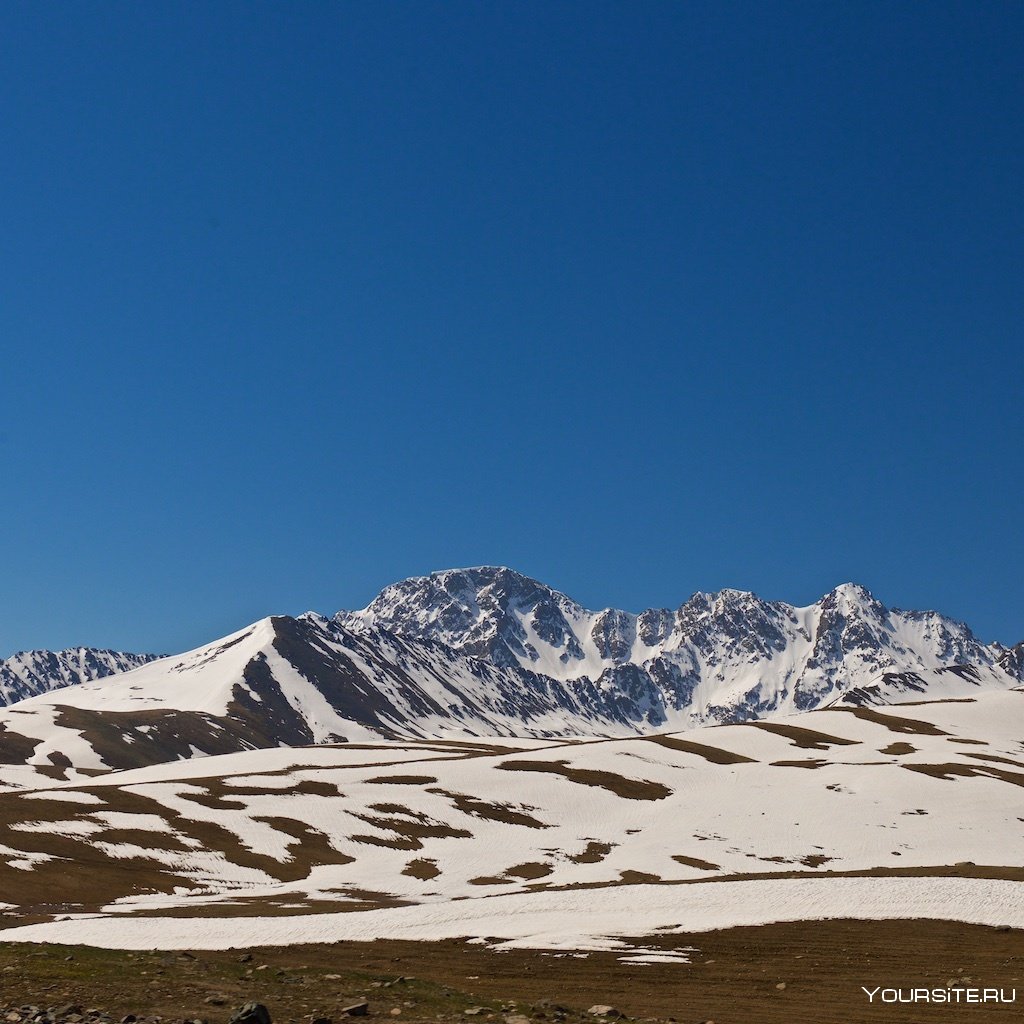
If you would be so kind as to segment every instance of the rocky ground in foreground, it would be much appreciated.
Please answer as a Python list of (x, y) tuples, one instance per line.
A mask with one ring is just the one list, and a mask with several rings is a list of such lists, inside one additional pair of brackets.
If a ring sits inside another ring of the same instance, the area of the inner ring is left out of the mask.
[[(458, 940), (429, 943), (385, 942), (275, 948), (252, 947), (225, 952), (127, 952), (70, 947), (0, 944), (0, 1024), (227, 1024), (246, 1003), (265, 1005), (273, 1024), (340, 1024), (354, 1015), (409, 1022), (522, 1024), (589, 1024), (618, 1015), (637, 1021), (731, 1024), (827, 1024), (832, 1021), (970, 1022), (1018, 1019), (1024, 1003), (1024, 932), (929, 921), (879, 922), (840, 921), (771, 925), (661, 940), (666, 948), (694, 947), (688, 963), (626, 964), (613, 953), (591, 953), (584, 957), (519, 950), (499, 953)], [(972, 1006), (883, 1006), (869, 1004), (860, 986), (941, 987), (968, 985), (1020, 990), (1016, 1004)], [(246, 937), (247, 923), (239, 920), (240, 946)], [(241, 1024), (266, 1024), (251, 1016)]]

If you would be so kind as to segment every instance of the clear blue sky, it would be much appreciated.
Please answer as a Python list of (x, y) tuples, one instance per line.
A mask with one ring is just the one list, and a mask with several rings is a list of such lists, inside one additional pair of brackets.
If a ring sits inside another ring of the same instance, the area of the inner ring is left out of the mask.
[(84, 643), (164, 652), (195, 646), (265, 614), (362, 606), (387, 582), (440, 567), (507, 563), (595, 606), (677, 605), (693, 591), (732, 586), (804, 604), (851, 578), (894, 605), (939, 608), (969, 621), (984, 639), (1024, 639), (1024, 337), (1024, 6), (1017, 3), (297, 3), (7, 3), (0, 7), (0, 281), (1, 656), (22, 648)]

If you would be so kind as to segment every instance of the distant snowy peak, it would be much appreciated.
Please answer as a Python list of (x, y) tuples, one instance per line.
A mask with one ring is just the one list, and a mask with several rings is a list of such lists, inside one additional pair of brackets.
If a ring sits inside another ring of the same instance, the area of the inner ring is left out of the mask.
[(999, 667), (1008, 674), (1024, 682), (1024, 641), (1011, 648), (1004, 649), (1000, 655), (998, 661)]
[(355, 613), (341, 612), (334, 619), (340, 625), (354, 629), (376, 627), (413, 639), (429, 639), (501, 667), (533, 667), (540, 655), (531, 641), (531, 632), (564, 663), (584, 658), (577, 636), (579, 624), (592, 615), (570, 599), (539, 582), (504, 567), (479, 567), (438, 572), (426, 577), (411, 578), (386, 587), (366, 609)]
[(131, 670), (157, 659), (157, 655), (128, 653), (94, 648), (79, 647), (55, 652), (43, 650), (20, 652), (0, 662), (0, 707), (43, 693), (70, 685), (88, 682)]
[(844, 583), (811, 606), (797, 607), (737, 590), (695, 594), (675, 611), (651, 609), (635, 614), (613, 608), (594, 612), (545, 585), (505, 567), (479, 567), (439, 572), (388, 586), (365, 610), (337, 614), (335, 624), (352, 631), (381, 630), (415, 640), (428, 640), (502, 668), (518, 668), (564, 682), (592, 682), (604, 689), (626, 685), (652, 688), (651, 699), (701, 720), (731, 720), (785, 709), (792, 711), (818, 707), (852, 689), (878, 686), (884, 678), (905, 677), (908, 681), (919, 674), (968, 666), (996, 686), (1020, 681), (1023, 658), (997, 644), (982, 644), (965, 625), (937, 613), (888, 609), (862, 585)]

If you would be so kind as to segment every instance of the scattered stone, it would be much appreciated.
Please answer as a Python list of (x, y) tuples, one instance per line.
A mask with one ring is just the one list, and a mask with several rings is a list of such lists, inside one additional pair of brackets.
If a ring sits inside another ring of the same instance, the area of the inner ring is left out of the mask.
[(505, 1024), (530, 1024), (529, 1018), (524, 1015), (518, 1014), (510, 1014), (505, 1016)]
[(209, 1005), (218, 1006), (226, 1005), (228, 1000), (225, 996), (217, 994), (209, 996), (204, 999), (204, 1003)]
[(238, 957), (238, 963), (247, 963), (252, 962), (253, 958), (252, 954), (246, 953)]
[(229, 1024), (272, 1024), (270, 1013), (265, 1005), (253, 1001), (245, 1004), (229, 1018)]
[(601, 1004), (591, 1006), (587, 1012), (590, 1015), (608, 1018), (618, 1018), (624, 1016), (621, 1012), (612, 1006)]
[(393, 1007), (390, 1011), (390, 1015), (397, 1016), (401, 1015), (402, 1011), (401, 1007)]
[(781, 982), (776, 984), (775, 988), (780, 991), (785, 990), (787, 986), (785, 982)]
[(326, 1017), (314, 1017), (311, 1022), (311, 1024), (333, 1024), (332, 1018)]
[(329, 980), (331, 981), (336, 980), (340, 980), (342, 976), (338, 974), (327, 974), (323, 976), (324, 980)]
[(361, 1001), (344, 1008), (339, 1012), (348, 1016), (366, 1016), (368, 1013), (369, 1005), (367, 1001)]
[(479, 1015), (486, 1012), (486, 1008), (482, 1007), (471, 1007), (464, 1010), (463, 1013), (466, 1016), (474, 1016)]

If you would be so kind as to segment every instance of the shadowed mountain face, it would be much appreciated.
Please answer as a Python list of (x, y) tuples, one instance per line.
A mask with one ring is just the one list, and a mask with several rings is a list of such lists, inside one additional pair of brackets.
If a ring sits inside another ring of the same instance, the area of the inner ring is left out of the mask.
[(0, 707), (26, 698), (77, 683), (87, 682), (130, 670), (157, 659), (159, 655), (125, 653), (98, 649), (80, 647), (56, 652), (42, 650), (22, 652), (0, 661)]
[[(510, 569), (485, 567), (443, 572), (389, 586), (362, 612), (269, 618), (197, 651), (155, 661), (144, 656), (109, 655), (109, 662), (82, 657), (82, 683), (19, 702), (0, 714), (0, 765), (41, 765), (50, 773), (128, 768), (203, 754), (219, 754), (260, 747), (394, 739), (623, 736), (774, 717), (810, 709), (961, 696), (1020, 685), (1024, 674), (1024, 649), (982, 644), (966, 626), (936, 613), (887, 609), (861, 586), (843, 585), (805, 609), (734, 590), (694, 595), (676, 610), (593, 611)], [(149, 663), (99, 680), (101, 667), (129, 666), (132, 657)]]

